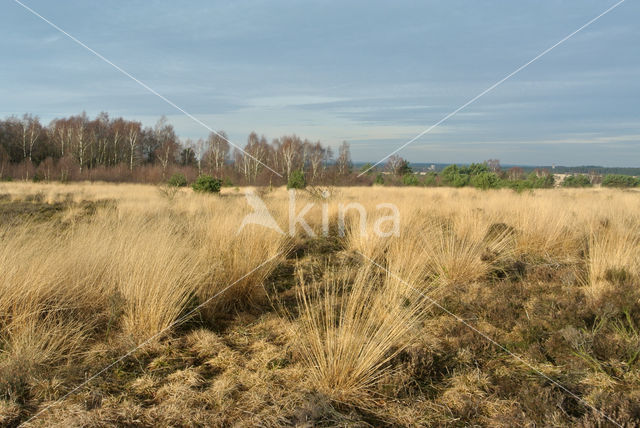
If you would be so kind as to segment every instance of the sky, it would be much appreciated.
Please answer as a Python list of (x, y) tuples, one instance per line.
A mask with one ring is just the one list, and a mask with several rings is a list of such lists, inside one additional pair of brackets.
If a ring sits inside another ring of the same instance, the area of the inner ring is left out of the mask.
[[(233, 143), (243, 146), (252, 130), (270, 139), (291, 133), (335, 147), (345, 140), (350, 144), (353, 160), (376, 162), (615, 4), (617, 0), (541, 0), (353, 1), (149, 1), (112, 1), (106, 2), (21, 0), (22, 2), (213, 129), (226, 131)], [(468, 163), (497, 157), (503, 164), (640, 166), (640, 2), (628, 0), (398, 153), (411, 162)], [(45, 121), (86, 111), (91, 117), (103, 111), (152, 125), (165, 114), (181, 138), (205, 138), (209, 131), (12, 0), (0, 2), (0, 117), (33, 113)]]

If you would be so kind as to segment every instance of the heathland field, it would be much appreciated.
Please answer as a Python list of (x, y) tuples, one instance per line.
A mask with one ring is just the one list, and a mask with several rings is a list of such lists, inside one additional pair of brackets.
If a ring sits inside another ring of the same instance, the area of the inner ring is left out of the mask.
[[(0, 426), (406, 426), (638, 426), (640, 416), (640, 191), (605, 189), (552, 189), (531, 191), (373, 187), (297, 190), (294, 208), (286, 189), (255, 188), (252, 207), (244, 189), (224, 188), (220, 195), (195, 194), (191, 190), (141, 185), (0, 183)], [(254, 210), (260, 200), (282, 232), (243, 219)], [(304, 215), (313, 235), (298, 222), (290, 235), (290, 215), (299, 216), (307, 204), (313, 204)], [(340, 205), (351, 204), (341, 231)]]

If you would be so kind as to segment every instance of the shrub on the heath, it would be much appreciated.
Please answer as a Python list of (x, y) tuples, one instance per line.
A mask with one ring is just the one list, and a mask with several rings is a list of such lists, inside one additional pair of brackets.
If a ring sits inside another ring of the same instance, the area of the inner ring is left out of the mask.
[(562, 183), (562, 187), (592, 187), (591, 181), (589, 177), (583, 174), (579, 174), (577, 175), (570, 175), (566, 177)]
[(175, 187), (186, 187), (188, 183), (186, 177), (181, 173), (176, 173), (172, 175), (168, 181), (168, 185)]
[(210, 193), (219, 193), (222, 184), (221, 180), (220, 180), (209, 175), (200, 175), (197, 179), (192, 185), (193, 190), (197, 192)]
[(305, 177), (303, 172), (299, 170), (294, 170), (291, 174), (288, 180), (287, 185), (287, 189), (304, 189), (306, 186), (306, 182)]

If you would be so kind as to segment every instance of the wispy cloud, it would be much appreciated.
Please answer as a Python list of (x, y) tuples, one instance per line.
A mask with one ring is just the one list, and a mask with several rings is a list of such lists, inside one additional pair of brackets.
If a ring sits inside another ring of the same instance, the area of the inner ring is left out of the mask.
[(53, 43), (61, 39), (61, 36), (57, 34), (53, 34), (43, 38), (41, 41), (46, 44)]
[[(541, 49), (601, 10), (601, 3), (576, 0), (549, 3), (513, 4), (491, 0), (484, 2), (423, 2), (410, 6), (354, 2), (333, 7), (322, 2), (256, 1), (215, 4), (198, 0), (188, 6), (157, 1), (128, 3), (125, 12), (108, 4), (95, 5), (84, 2), (48, 2), (33, 0), (33, 5), (68, 30), (217, 129), (223, 129), (240, 142), (253, 130), (272, 138), (290, 132), (335, 146), (343, 140), (352, 141), (355, 160), (372, 160), (434, 122)], [(626, 1), (623, 13), (611, 14), (583, 34), (475, 104), (406, 154), (413, 161), (430, 161), (435, 150), (447, 162), (502, 150), (511, 153), (515, 163), (531, 159), (591, 157), (595, 163), (627, 162), (640, 127), (637, 104), (640, 94), (640, 58), (634, 54), (640, 41), (640, 30), (635, 22), (640, 4)], [(5, 114), (32, 112), (46, 119), (87, 111), (90, 115), (104, 110), (138, 119), (151, 126), (161, 114), (168, 114), (180, 135), (194, 139), (203, 136), (202, 131), (67, 40), (63, 40), (18, 8), (7, 7), (0, 18), (5, 33), (0, 46), (8, 59), (0, 69), (0, 96)]]
[(283, 95), (279, 96), (251, 98), (246, 101), (246, 105), (249, 107), (260, 108), (275, 108), (298, 107), (317, 105), (325, 105), (331, 103), (345, 102), (351, 100), (350, 98), (323, 96), (319, 95)]

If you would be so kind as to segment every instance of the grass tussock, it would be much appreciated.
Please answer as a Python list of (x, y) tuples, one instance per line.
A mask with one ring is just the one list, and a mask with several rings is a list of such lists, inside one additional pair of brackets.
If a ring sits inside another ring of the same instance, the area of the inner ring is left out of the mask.
[(466, 218), (440, 219), (434, 219), (423, 227), (423, 246), (422, 253), (426, 263), (427, 272), (437, 281), (446, 286), (473, 282), (486, 277), (492, 268), (492, 263), (501, 258), (506, 258), (512, 250), (512, 240), (509, 230), (496, 230), (484, 220), (471, 216)]
[(636, 224), (626, 224), (619, 222), (612, 224), (608, 222), (601, 222), (591, 228), (589, 235), (587, 252), (588, 276), (588, 292), (591, 298), (597, 299), (610, 293), (627, 289), (638, 289), (638, 283), (640, 276), (640, 225)]
[(424, 314), (425, 298), (398, 279), (377, 273), (365, 265), (355, 274), (355, 278), (335, 276), (319, 283), (310, 285), (304, 284), (299, 288), (299, 298), (302, 314), (299, 320), (299, 338), (301, 346), (301, 354), (314, 385), (324, 394), (339, 402), (365, 405), (371, 398), (371, 392), (389, 369), (388, 363), (412, 342), (412, 335)]

